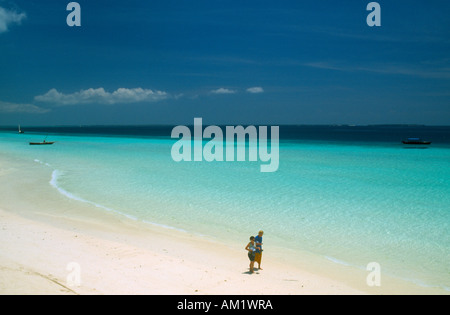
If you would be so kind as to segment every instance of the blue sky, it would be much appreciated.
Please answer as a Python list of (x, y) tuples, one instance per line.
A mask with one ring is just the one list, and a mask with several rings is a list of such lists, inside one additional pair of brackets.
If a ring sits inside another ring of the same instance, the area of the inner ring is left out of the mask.
[(377, 1), (381, 6), (381, 27), (369, 27), (366, 22), (368, 1), (252, 1), (193, 0), (137, 1), (78, 1), (81, 7), (81, 27), (69, 27), (66, 23), (68, 1), (49, 1), (0, 0), (0, 125), (178, 124), (192, 124), (194, 117), (202, 117), (205, 124), (425, 124), (449, 125), (450, 118), (450, 2), (442, 0), (424, 1)]

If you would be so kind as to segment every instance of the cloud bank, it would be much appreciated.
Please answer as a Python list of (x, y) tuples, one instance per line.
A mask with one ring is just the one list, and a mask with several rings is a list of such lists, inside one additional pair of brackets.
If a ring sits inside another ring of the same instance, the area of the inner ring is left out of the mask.
[(81, 104), (102, 104), (107, 105), (136, 103), (147, 102), (157, 102), (168, 98), (169, 94), (162, 91), (154, 91), (149, 89), (135, 88), (134, 89), (120, 88), (113, 92), (108, 92), (103, 88), (99, 88), (95, 89), (92, 88), (84, 90), (70, 94), (64, 94), (55, 89), (49, 90), (46, 94), (34, 97), (36, 102), (51, 104), (58, 106), (65, 106)]
[(19, 13), (12, 11), (10, 11), (1, 7), (0, 8), (0, 33), (3, 33), (8, 31), (10, 25), (13, 24), (21, 24), (22, 20), (26, 19), (26, 14), (24, 13)]
[(0, 101), (0, 113), (22, 113), (37, 114), (41, 114), (46, 113), (50, 111), (49, 109), (45, 109), (32, 104), (22, 104), (6, 102)]
[[(81, 90), (78, 92), (67, 94), (61, 92), (54, 88), (42, 95), (34, 96), (34, 104), (46, 104), (48, 108), (43, 108), (33, 104), (23, 104), (6, 102), (0, 101), (0, 113), (19, 113), (40, 114), (50, 112), (53, 107), (58, 107), (90, 104), (109, 105), (122, 104), (143, 103), (156, 102), (171, 98), (175, 100), (182, 98), (185, 94), (171, 95), (166, 92), (148, 89), (138, 88), (129, 89), (127, 88), (120, 88), (112, 92), (108, 92), (103, 88), (92, 88)], [(209, 92), (216, 95), (237, 94), (238, 91), (225, 88), (220, 88)], [(255, 94), (264, 93), (263, 87), (253, 87), (246, 89), (247, 93)]]

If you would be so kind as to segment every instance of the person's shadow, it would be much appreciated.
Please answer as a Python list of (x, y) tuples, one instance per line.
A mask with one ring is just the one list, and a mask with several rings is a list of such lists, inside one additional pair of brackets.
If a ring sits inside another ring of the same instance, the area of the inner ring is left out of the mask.
[(249, 274), (247, 275), (259, 274), (259, 272), (255, 269), (253, 273), (251, 272), (250, 271), (250, 270), (244, 272), (241, 274)]

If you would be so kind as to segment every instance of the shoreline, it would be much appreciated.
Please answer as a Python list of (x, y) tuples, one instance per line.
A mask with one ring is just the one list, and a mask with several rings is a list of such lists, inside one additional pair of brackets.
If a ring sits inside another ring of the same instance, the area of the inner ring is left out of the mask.
[[(334, 266), (330, 269), (331, 262), (310, 268), (316, 258), (303, 255), (297, 256), (300, 261), (313, 261), (305, 264), (294, 264), (284, 259), (281, 252), (263, 255), (263, 269), (252, 275), (248, 274), (248, 259), (243, 248), (245, 244), (234, 244), (223, 242), (181, 231), (155, 226), (130, 219), (66, 197), (50, 185), (51, 172), (37, 163), (24, 168), (16, 168), (16, 163), (1, 159), (0, 164), (0, 187), (3, 196), (0, 200), (0, 284), (0, 294), (144, 294), (157, 295), (161, 294), (176, 295), (290, 295), (313, 294), (386, 294), (410, 292), (415, 293), (433, 293), (433, 289), (421, 288), (407, 289), (401, 281), (393, 281), (389, 288), (370, 288), (362, 282), (347, 277), (356, 270), (347, 266)], [(80, 268), (81, 287), (69, 287), (67, 280), (71, 272), (67, 269), (72, 262)], [(364, 280), (368, 272), (360, 271), (355, 279)]]

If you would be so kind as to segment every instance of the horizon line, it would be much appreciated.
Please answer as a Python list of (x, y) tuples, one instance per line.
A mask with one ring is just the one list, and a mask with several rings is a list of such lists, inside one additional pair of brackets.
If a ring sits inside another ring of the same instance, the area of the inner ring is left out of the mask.
[[(348, 127), (369, 127), (384, 126), (399, 127), (401, 126), (406, 127), (410, 126), (411, 127), (450, 127), (450, 125), (432, 124), (403, 123), (388, 123), (366, 124), (345, 124), (341, 123), (319, 124), (295, 124), (291, 123), (275, 124), (263, 124), (265, 123), (257, 124), (236, 124), (222, 123), (220, 124), (210, 124), (208, 125), (227, 126), (283, 126), (292, 127), (294, 126), (298, 127), (303, 126), (309, 127), (308, 126), (314, 127), (315, 126)], [(170, 124), (166, 124), (160, 123), (162, 124), (78, 124), (56, 125), (24, 125), (20, 124), (16, 125), (0, 125), (1, 129), (12, 128), (17, 129), (18, 125), (22, 128), (73, 128), (106, 127), (168, 127), (182, 125), (178, 123)], [(184, 126), (194, 126), (194, 124), (188, 124)]]

